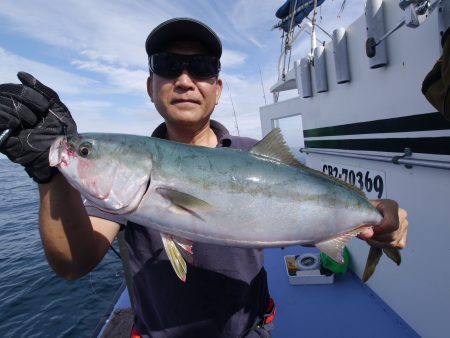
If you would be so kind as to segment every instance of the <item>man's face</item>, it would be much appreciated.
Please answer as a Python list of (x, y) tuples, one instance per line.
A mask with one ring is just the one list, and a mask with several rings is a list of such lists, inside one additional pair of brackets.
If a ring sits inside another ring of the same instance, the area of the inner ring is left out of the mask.
[[(219, 100), (222, 89), (222, 81), (216, 77), (205, 79), (201, 79), (190, 75), (185, 69), (177, 78), (165, 78), (154, 74), (148, 78), (147, 85), (148, 93), (154, 103), (156, 108), (162, 117), (169, 123), (190, 126), (205, 123), (209, 118)], [(205, 48), (197, 42), (191, 41), (179, 41), (168, 46), (165, 51), (171, 53), (187, 55), (202, 54), (206, 54)]]

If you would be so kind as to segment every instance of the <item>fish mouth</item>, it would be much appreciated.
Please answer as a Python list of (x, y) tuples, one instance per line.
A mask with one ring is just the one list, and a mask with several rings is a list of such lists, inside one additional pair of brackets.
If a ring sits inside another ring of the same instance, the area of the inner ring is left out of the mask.
[(74, 154), (67, 142), (67, 137), (63, 136), (58, 136), (52, 144), (49, 150), (49, 165), (52, 167), (66, 167), (69, 163), (70, 157), (73, 157)]

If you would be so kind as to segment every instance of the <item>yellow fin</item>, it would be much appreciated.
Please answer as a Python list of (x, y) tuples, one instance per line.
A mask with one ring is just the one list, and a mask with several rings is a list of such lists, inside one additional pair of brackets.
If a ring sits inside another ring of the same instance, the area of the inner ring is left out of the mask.
[(167, 255), (175, 272), (182, 282), (186, 282), (187, 268), (186, 262), (178, 247), (173, 240), (172, 236), (162, 233), (161, 234), (162, 241)]
[(187, 263), (193, 264), (193, 251), (192, 247), (193, 245), (192, 241), (185, 239), (180, 238), (178, 237), (174, 237), (172, 236), (171, 238), (179, 250), (179, 251)]
[(364, 283), (368, 281), (373, 274), (380, 259), (382, 255), (382, 249), (380, 248), (371, 246), (370, 249), (366, 263), (366, 265), (363, 273), (362, 280)]
[(178, 213), (186, 212), (198, 218), (203, 220), (203, 219), (198, 212), (206, 211), (212, 208), (210, 204), (189, 194), (178, 191), (174, 189), (162, 187), (155, 188), (160, 195), (171, 202), (172, 206), (171, 210)]
[(324, 241), (314, 244), (317, 248), (335, 261), (340, 264), (344, 263), (344, 259), (342, 254), (344, 248), (349, 240), (371, 226), (363, 226), (356, 229), (338, 236), (329, 240)]
[(401, 255), (399, 250), (398, 249), (390, 248), (383, 248), (383, 251), (386, 255), (387, 256), (398, 265), (402, 264), (401, 263)]
[(383, 249), (376, 247), (371, 246), (370, 249), (363, 274), (362, 279), (363, 282), (367, 282), (373, 274), (378, 264), (383, 252), (393, 261), (398, 265), (402, 264), (401, 263), (401, 255), (399, 249), (389, 248), (383, 248)]

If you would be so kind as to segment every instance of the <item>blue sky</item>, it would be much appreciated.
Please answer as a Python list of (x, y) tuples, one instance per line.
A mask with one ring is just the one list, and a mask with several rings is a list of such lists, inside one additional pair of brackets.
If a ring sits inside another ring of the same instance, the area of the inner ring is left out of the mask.
[[(0, 0), (0, 83), (17, 82), (16, 73), (21, 70), (29, 72), (58, 92), (61, 98), (70, 109), (77, 123), (80, 132), (115, 132), (148, 135), (162, 120), (149, 100), (146, 92), (147, 64), (144, 42), (149, 32), (162, 21), (174, 17), (193, 17), (210, 25), (218, 34), (223, 42), (224, 50), (221, 76), (225, 84), (221, 100), (212, 117), (226, 125), (230, 132), (236, 134), (233, 112), (234, 106), (241, 135), (261, 138), (259, 107), (265, 104), (263, 89), (267, 103), (272, 103), (272, 94), (268, 91), (276, 81), (281, 39), (281, 32), (270, 28), (277, 22), (275, 11), (285, 2), (280, 0), (241, 0), (219, 1), (197, 0), (95, 0), (58, 0)], [(319, 24), (331, 33), (334, 28), (347, 25), (364, 12), (364, 0), (347, 0), (345, 9), (341, 17), (337, 17), (343, 0), (327, 0), (319, 11)], [(309, 49), (309, 36), (305, 35), (295, 47), (292, 60), (304, 57)], [(295, 91), (281, 95), (281, 99), (296, 95)], [(329, 40), (326, 36), (319, 33), (318, 39)]]

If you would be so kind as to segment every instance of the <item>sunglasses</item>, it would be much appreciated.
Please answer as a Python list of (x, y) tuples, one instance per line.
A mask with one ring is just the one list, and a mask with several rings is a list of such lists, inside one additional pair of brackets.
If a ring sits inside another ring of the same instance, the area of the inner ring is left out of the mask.
[(218, 76), (220, 69), (220, 61), (216, 56), (206, 55), (183, 55), (170, 53), (164, 52), (166, 53), (159, 53), (152, 55), (149, 59), (149, 66), (151, 71), (159, 76), (166, 78), (175, 78), (181, 75), (185, 68), (191, 76), (202, 79), (205, 79)]

